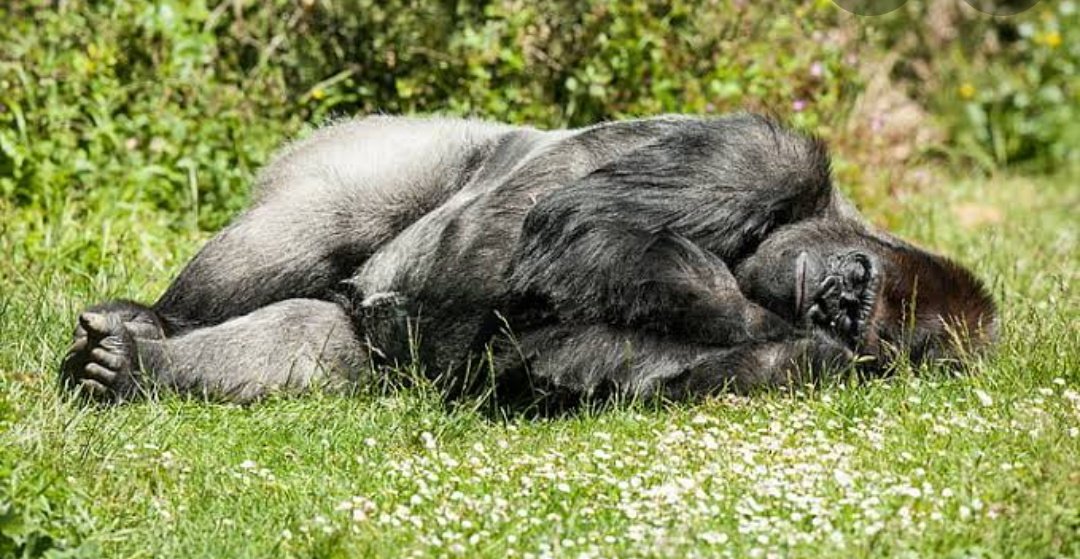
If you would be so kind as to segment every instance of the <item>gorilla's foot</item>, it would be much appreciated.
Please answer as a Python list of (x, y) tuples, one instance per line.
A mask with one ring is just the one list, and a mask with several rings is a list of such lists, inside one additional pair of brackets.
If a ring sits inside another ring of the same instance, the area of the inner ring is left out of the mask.
[(69, 348), (61, 366), (61, 379), (66, 386), (93, 400), (107, 402), (118, 402), (131, 400), (141, 396), (144, 390), (139, 378), (141, 372), (136, 338), (159, 339), (165, 337), (151, 310), (124, 303), (122, 307), (102, 308), (86, 311), (79, 316), (73, 343)]

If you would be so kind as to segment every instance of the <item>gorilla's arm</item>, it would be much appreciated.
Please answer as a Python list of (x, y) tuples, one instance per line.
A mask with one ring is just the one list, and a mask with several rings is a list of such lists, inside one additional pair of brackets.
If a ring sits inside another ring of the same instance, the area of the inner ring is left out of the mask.
[(722, 260), (704, 251), (683, 237), (669, 231), (654, 234), (629, 228), (623, 223), (596, 223), (554, 251), (550, 245), (529, 243), (512, 276), (514, 292), (529, 305), (548, 305), (561, 321), (577, 324), (602, 323), (648, 331), (717, 346), (733, 346), (754, 341), (785, 339), (793, 334), (793, 328), (778, 316), (746, 299), (740, 291), (735, 279)]
[(821, 373), (851, 364), (852, 353), (834, 340), (815, 334), (780, 342), (749, 343), (733, 347), (719, 347), (674, 340), (637, 330), (601, 325), (578, 325), (566, 324), (537, 329), (514, 340), (508, 351), (503, 351), (505, 376), (500, 386), (501, 393), (512, 394), (521, 386), (528, 386), (527, 396), (532, 394), (572, 401), (578, 398), (618, 396), (647, 398), (658, 396), (673, 400), (690, 400), (725, 391), (744, 393), (763, 388), (797, 387), (817, 380)]
[(619, 327), (642, 328), (655, 333), (672, 333), (695, 342), (723, 346), (791, 337), (792, 329), (785, 321), (744, 297), (727, 265), (749, 256), (776, 227), (824, 212), (833, 198), (827, 153), (819, 142), (792, 133), (758, 117), (744, 116), (688, 124), (654, 142), (622, 155), (603, 168), (539, 200), (526, 216), (511, 270), (511, 291), (524, 298), (546, 302), (565, 320), (580, 323), (601, 322)]

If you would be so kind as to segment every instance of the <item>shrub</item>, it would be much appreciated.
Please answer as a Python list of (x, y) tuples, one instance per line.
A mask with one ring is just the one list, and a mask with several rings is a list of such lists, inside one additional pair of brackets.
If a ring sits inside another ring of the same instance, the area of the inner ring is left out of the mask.
[(935, 147), (955, 161), (973, 161), (985, 170), (1014, 165), (1037, 171), (1050, 171), (1080, 162), (1076, 146), (1080, 140), (1080, 73), (1080, 13), (1074, 0), (1040, 3), (1032, 9), (1011, 17), (991, 17), (959, 1), (909, 0), (901, 11), (873, 20), (878, 32), (872, 34), (874, 43), (897, 57), (893, 72), (896, 83), (907, 88), (910, 95), (932, 110), (948, 134), (948, 141)]
[[(83, 209), (123, 206), (159, 208), (176, 214), (176, 227), (217, 228), (243, 204), (250, 177), (275, 146), (304, 127), (336, 116), (369, 113), (447, 112), (545, 126), (581, 125), (606, 119), (670, 112), (715, 113), (747, 108), (778, 113), (831, 139), (842, 135), (846, 116), (864, 88), (866, 68), (890, 51), (900, 54), (894, 77), (919, 104), (937, 110), (952, 142), (922, 147), (991, 167), (1022, 162), (1048, 170), (1075, 158), (1077, 28), (1072, 0), (1006, 20), (962, 11), (942, 26), (933, 11), (948, 2), (911, 2), (894, 16), (855, 18), (826, 1), (754, 3), (743, 0), (592, 0), (452, 2), (448, 0), (273, 0), (266, 1), (106, 0), (8, 0), (0, 9), (0, 188), (5, 206), (43, 209), (48, 216), (71, 204)], [(858, 160), (858, 142), (842, 146)], [(942, 28), (958, 40), (941, 39)], [(919, 74), (929, 64), (931, 80)]]

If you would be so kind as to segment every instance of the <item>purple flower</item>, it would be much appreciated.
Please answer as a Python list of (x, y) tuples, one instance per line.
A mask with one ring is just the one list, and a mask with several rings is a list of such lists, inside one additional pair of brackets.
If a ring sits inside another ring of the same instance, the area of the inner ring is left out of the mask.
[(871, 130), (875, 133), (879, 133), (883, 129), (885, 125), (885, 121), (883, 116), (879, 115), (874, 115), (871, 120)]
[(793, 102), (792, 107), (795, 112), (800, 112), (806, 109), (808, 105), (807, 101), (803, 99), (798, 99)]
[(823, 65), (819, 62), (814, 62), (810, 67), (809, 72), (812, 77), (817, 78), (821, 78), (824, 73), (824, 69)]

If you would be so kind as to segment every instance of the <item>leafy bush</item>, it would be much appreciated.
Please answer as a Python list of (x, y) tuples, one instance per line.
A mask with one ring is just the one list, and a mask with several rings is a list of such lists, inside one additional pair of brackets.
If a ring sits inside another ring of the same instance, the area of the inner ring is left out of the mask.
[(274, 146), (307, 122), (356, 113), (437, 111), (553, 126), (578, 125), (609, 118), (670, 111), (719, 112), (749, 106), (787, 113), (799, 108), (796, 121), (811, 126), (831, 123), (856, 75), (836, 44), (813, 39), (822, 18), (836, 11), (828, 7), (796, 7), (764, 20), (742, 2), (593, 1), (540, 4), (517, 0), (473, 4), (415, 0), (224, 2), (215, 5), (177, 0), (70, 2), (60, 11), (46, 0), (18, 0), (1, 9), (0, 46), (0, 190), (9, 204), (55, 208), (76, 200), (90, 207), (144, 202), (194, 218), (202, 228), (217, 227), (243, 203), (246, 183)]
[[(242, 205), (253, 172), (282, 140), (331, 117), (361, 113), (444, 112), (547, 126), (580, 125), (606, 119), (666, 112), (716, 113), (746, 108), (774, 112), (836, 141), (846, 134), (845, 117), (864, 90), (866, 68), (890, 51), (901, 54), (895, 78), (917, 102), (938, 112), (952, 142), (927, 147), (992, 166), (1026, 161), (1048, 170), (1075, 157), (1077, 29), (1071, 0), (1009, 20), (964, 12), (948, 22), (959, 38), (946, 49), (935, 35), (934, 6), (962, 2), (911, 2), (897, 14), (876, 18), (853, 17), (826, 0), (756, 4), (742, 0), (594, 0), (453, 2), (445, 0), (239, 0), (235, 1), (137, 0), (8, 0), (0, 9), (0, 189), (5, 207), (44, 209), (47, 216), (71, 206), (85, 210), (119, 206), (163, 208), (177, 216), (175, 227), (217, 228)], [(843, 149), (858, 161), (860, 142), (849, 142)], [(986, 46), (991, 37), (1005, 36), (1012, 28), (1016, 38)], [(920, 82), (918, 68), (932, 66), (934, 77)]]
[(875, 44), (896, 56), (895, 82), (908, 88), (910, 94), (932, 109), (947, 132), (949, 141), (936, 147), (955, 159), (972, 160), (987, 170), (1017, 163), (1031, 170), (1047, 171), (1080, 162), (1080, 153), (1075, 148), (1080, 139), (1080, 11), (1074, 0), (1040, 3), (1032, 9), (1011, 17), (991, 17), (959, 1), (910, 0), (901, 11), (872, 21), (879, 33), (871, 33)]
[(169, 210), (196, 212), (200, 205), (216, 213), (202, 225), (219, 226), (222, 213), (238, 209), (253, 169), (265, 159), (267, 151), (304, 118), (289, 115), (282, 100), (288, 95), (278, 79), (252, 77), (252, 70), (241, 65), (233, 51), (222, 50), (217, 33), (227, 34), (197, 2), (122, 2), (80, 3), (63, 12), (50, 9), (45, 2), (35, 1), (0, 7), (4, 22), (0, 34), (4, 59), (0, 64), (0, 190), (6, 200), (54, 209), (74, 200), (88, 200), (94, 206), (148, 202)]

